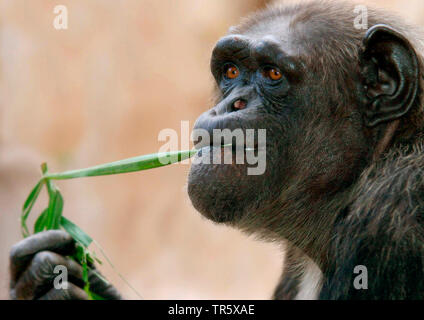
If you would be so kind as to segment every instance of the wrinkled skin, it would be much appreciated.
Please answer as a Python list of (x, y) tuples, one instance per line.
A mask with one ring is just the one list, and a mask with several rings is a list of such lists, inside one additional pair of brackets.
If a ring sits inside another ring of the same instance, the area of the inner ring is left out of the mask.
[[(349, 64), (349, 76), (341, 82), (335, 77), (323, 81), (328, 62), (323, 58), (320, 66), (315, 57), (326, 54), (308, 46), (323, 39), (326, 29), (313, 36), (308, 34), (316, 27), (299, 23), (289, 27), (288, 23), (295, 18), (283, 13), (280, 18), (261, 21), (235, 28), (226, 36), (219, 40), (213, 51), (211, 61), (211, 71), (215, 79), (218, 99), (216, 105), (197, 119), (194, 130), (204, 129), (213, 137), (213, 129), (266, 129), (266, 169), (263, 175), (247, 175), (248, 164), (192, 164), (188, 180), (188, 193), (194, 207), (205, 216), (214, 221), (238, 227), (249, 232), (259, 232), (266, 238), (288, 238), (300, 245), (299, 240), (309, 234), (311, 243), (304, 243), (301, 247), (308, 247), (309, 254), (321, 255), (316, 238), (328, 236), (316, 228), (316, 221), (308, 224), (304, 222), (307, 217), (314, 216), (324, 224), (330, 224), (332, 218), (316, 209), (325, 205), (323, 201), (327, 197), (347, 191), (369, 160), (372, 150), (372, 142), (367, 140), (369, 132), (363, 125), (363, 120), (359, 110), (361, 99), (365, 99), (358, 72), (354, 72), (356, 61)], [(238, 77), (232, 78), (227, 76), (228, 67), (238, 69)], [(207, 143), (195, 141), (196, 148), (207, 147), (200, 152), (208, 151)], [(276, 69), (282, 77), (272, 79), (269, 73)], [(243, 109), (235, 104), (243, 100)], [(304, 37), (308, 43), (302, 43)]]
[[(261, 176), (248, 176), (247, 165), (227, 164), (193, 164), (189, 175), (188, 192), (195, 209), (213, 221), (233, 226), (268, 240), (289, 243), (285, 270), (274, 295), (275, 299), (420, 299), (424, 298), (423, 203), (416, 200), (423, 196), (423, 178), (420, 170), (410, 170), (421, 166), (420, 151), (415, 154), (411, 150), (422, 150), (423, 116), (421, 94), (421, 58), (407, 37), (397, 31), (412, 29), (378, 11), (369, 10), (369, 30), (359, 30), (354, 27), (354, 5), (322, 1), (265, 11), (234, 28), (217, 43), (212, 55), (211, 70), (216, 82), (217, 104), (199, 117), (194, 127), (212, 133), (214, 129), (267, 129), (267, 171)], [(354, 269), (358, 264), (368, 267), (370, 288), (360, 291), (353, 287)], [(398, 163), (409, 163), (407, 167), (398, 167), (397, 176), (391, 170)], [(209, 145), (198, 140), (197, 148)], [(409, 271), (405, 269), (406, 263), (415, 266)], [(375, 175), (366, 175), (374, 167)], [(396, 285), (389, 281), (396, 278)], [(396, 194), (388, 191), (398, 189)], [(389, 154), (398, 155), (390, 159)]]
[[(75, 251), (75, 242), (66, 232), (57, 230), (51, 230), (31, 236), (19, 242), (12, 247), (10, 257), (11, 267), (10, 294), (12, 299), (20, 299), (31, 300), (35, 299), (46, 300), (84, 300), (88, 299), (87, 293), (83, 290), (84, 284), (82, 280), (82, 267), (76, 262), (67, 256), (72, 255)], [(120, 295), (113, 286), (105, 282), (97, 276), (97, 271), (90, 270), (89, 274), (90, 290), (106, 299), (121, 299)], [(65, 266), (68, 271), (68, 289), (55, 289), (53, 286), (53, 279), (60, 273), (54, 273), (54, 268), (58, 265)]]
[[(290, 7), (268, 9), (247, 20), (218, 41), (212, 55), (211, 70), (216, 82), (217, 100), (215, 106), (201, 115), (196, 122), (195, 130), (201, 129), (212, 134), (214, 129), (266, 129), (266, 171), (259, 175), (247, 175), (248, 164), (236, 164), (234, 151), (247, 146), (247, 141), (236, 143), (229, 150), (233, 162), (229, 164), (193, 163), (188, 177), (188, 193), (193, 205), (202, 215), (215, 222), (228, 224), (268, 240), (289, 243), (287, 266), (274, 295), (275, 299), (315, 298), (328, 299), (424, 299), (424, 242), (423, 238), (424, 204), (424, 179), (421, 169), (424, 165), (424, 118), (422, 104), (422, 58), (414, 46), (414, 33), (405, 35), (410, 28), (378, 11), (368, 10), (370, 30), (359, 30), (354, 27), (354, 4), (320, 1)], [(81, 268), (65, 257), (73, 251), (72, 240), (62, 232), (54, 231), (33, 236), (20, 242), (11, 251), (11, 297), (19, 299), (49, 298), (80, 299), (87, 298), (81, 288)], [(74, 277), (69, 292), (56, 292), (51, 289), (53, 265), (66, 264)], [(365, 264), (370, 273), (368, 290), (357, 290), (352, 286), (354, 267)], [(196, 157), (216, 157), (212, 149), (224, 154), (225, 147), (200, 139), (194, 142), (197, 148), (203, 148)], [(112, 287), (99, 287), (93, 278), (93, 287), (101, 296), (119, 298)], [(314, 281), (312, 290), (306, 295), (299, 291), (309, 284), (302, 283), (305, 277)], [(312, 269), (313, 277), (306, 277)]]

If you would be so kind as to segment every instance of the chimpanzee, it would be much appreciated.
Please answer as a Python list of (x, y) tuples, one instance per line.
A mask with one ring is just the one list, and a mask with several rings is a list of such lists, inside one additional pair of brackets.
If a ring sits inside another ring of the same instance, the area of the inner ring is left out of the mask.
[[(266, 168), (263, 174), (247, 175), (248, 164), (236, 163), (226, 164), (197, 162), (191, 166), (188, 181), (188, 193), (194, 207), (203, 215), (215, 222), (233, 226), (268, 241), (285, 242), (287, 250), (283, 274), (274, 294), (274, 299), (424, 299), (424, 112), (422, 99), (423, 79), (422, 41), (418, 29), (404, 24), (400, 18), (379, 10), (367, 8), (368, 27), (364, 29), (355, 23), (358, 12), (351, 2), (325, 0), (305, 2), (292, 5), (274, 5), (249, 17), (218, 41), (212, 53), (211, 70), (216, 82), (216, 105), (201, 115), (195, 125), (195, 130), (202, 129), (212, 134), (215, 129), (266, 129)], [(11, 253), (11, 297), (19, 299), (83, 299), (87, 296), (82, 289), (81, 267), (65, 256), (75, 248), (72, 239), (62, 231), (48, 231), (28, 238), (15, 245)], [(58, 264), (67, 266), (72, 276), (69, 290), (53, 289), (53, 267)], [(92, 275), (93, 290), (107, 298), (119, 298), (119, 293)], [(198, 140), (194, 145), (201, 150), (196, 157), (216, 156), (209, 142)], [(259, 145), (254, 143), (253, 150), (259, 152)]]

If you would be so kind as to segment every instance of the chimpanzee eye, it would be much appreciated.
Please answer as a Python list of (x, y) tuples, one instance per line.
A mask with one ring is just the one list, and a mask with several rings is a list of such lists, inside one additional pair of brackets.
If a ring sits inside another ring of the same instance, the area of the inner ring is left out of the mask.
[(268, 67), (264, 68), (262, 73), (264, 77), (268, 78), (274, 81), (280, 80), (282, 78), (282, 74), (281, 72), (278, 68), (272, 67)]
[(225, 77), (229, 79), (234, 79), (238, 77), (240, 73), (238, 68), (233, 64), (226, 64), (224, 67)]

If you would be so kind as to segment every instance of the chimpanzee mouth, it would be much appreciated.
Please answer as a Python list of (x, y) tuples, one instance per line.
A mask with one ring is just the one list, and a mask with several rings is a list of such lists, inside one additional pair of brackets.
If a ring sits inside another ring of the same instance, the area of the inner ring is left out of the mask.
[(259, 163), (265, 162), (266, 156), (265, 148), (266, 147), (258, 147), (258, 144), (254, 144), (253, 147), (244, 145), (223, 144), (219, 146), (207, 145), (202, 147), (196, 146), (197, 152), (195, 159), (199, 164), (212, 165), (222, 165), (222, 164), (251, 167), (252, 165), (257, 167)]
[(267, 143), (266, 138), (266, 129), (250, 128), (231, 128), (223, 127), (219, 122), (216, 128), (209, 124), (205, 129), (199, 128), (193, 130), (192, 135), (195, 149), (201, 149), (206, 147), (211, 150), (216, 150), (220, 149), (224, 152), (229, 149), (235, 152), (247, 152), (258, 151), (264, 149)]
[(254, 143), (253, 145), (249, 144), (250, 145), (242, 144), (231, 144), (233, 143), (217, 145), (210, 143), (209, 145), (205, 144), (202, 144), (201, 142), (194, 145), (197, 150), (200, 150), (204, 148), (220, 148), (224, 150), (231, 148), (233, 152), (235, 152), (239, 150), (250, 151), (256, 151), (264, 149), (263, 147), (259, 147), (258, 143)]
[[(238, 144), (221, 144), (221, 148), (225, 149), (226, 148), (231, 148), (233, 152), (235, 152), (239, 150), (250, 151), (257, 151), (258, 149), (258, 144), (254, 144), (253, 146), (246, 146), (246, 144), (236, 145)], [(213, 144), (211, 144), (210, 147), (213, 147)]]
[(264, 150), (265, 148), (263, 147), (259, 148), (257, 144), (247, 146), (243, 144), (242, 145), (230, 144), (222, 144), (219, 146), (213, 145), (215, 144), (212, 144), (208, 145), (196, 145), (195, 147), (200, 153), (201, 156), (202, 152), (208, 150), (210, 153), (210, 151), (219, 152), (223, 153), (231, 151), (233, 154), (242, 153), (254, 152), (256, 153), (260, 150)]

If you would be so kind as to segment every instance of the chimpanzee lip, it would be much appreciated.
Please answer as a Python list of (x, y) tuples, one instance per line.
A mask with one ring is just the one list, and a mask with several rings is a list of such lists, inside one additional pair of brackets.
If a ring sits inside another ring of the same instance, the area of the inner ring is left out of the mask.
[[(220, 147), (223, 148), (229, 148), (231, 147), (233, 151), (240, 150), (238, 149), (243, 149), (246, 151), (257, 151), (258, 149), (258, 144), (254, 142), (253, 146), (246, 146), (246, 144), (241, 145), (227, 144), (221, 144)], [(211, 148), (218, 147), (213, 144), (214, 143), (206, 144), (202, 144), (201, 142), (195, 145), (196, 150), (197, 149), (201, 149), (205, 147), (209, 147)]]

